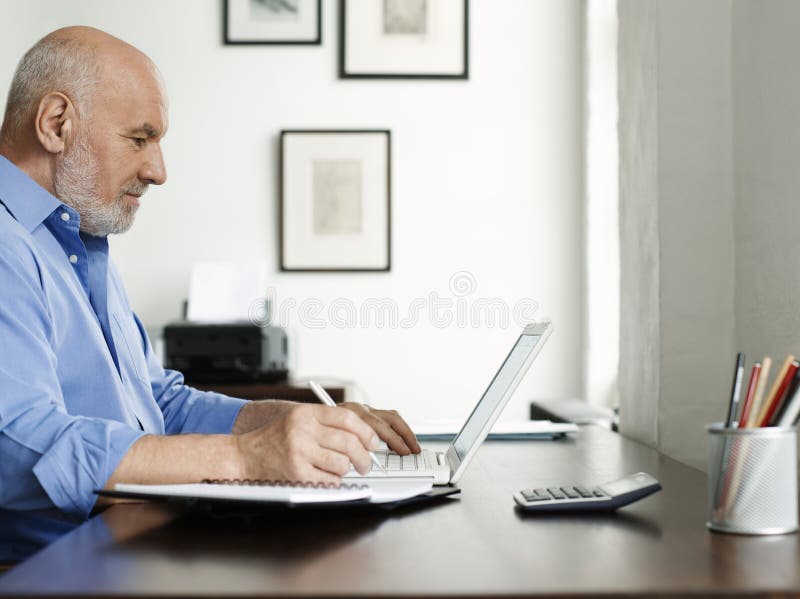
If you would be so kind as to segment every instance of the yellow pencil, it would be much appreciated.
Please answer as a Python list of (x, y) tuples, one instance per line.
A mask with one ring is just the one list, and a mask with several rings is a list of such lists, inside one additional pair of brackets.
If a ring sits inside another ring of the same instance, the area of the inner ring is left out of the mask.
[(758, 407), (757, 416), (753, 421), (754, 426), (761, 422), (762, 422), (777, 393), (786, 374), (793, 361), (795, 360), (795, 356), (790, 354), (785, 360), (780, 370), (777, 375), (769, 392)]
[(757, 417), (761, 410), (761, 406), (763, 402), (765, 388), (769, 377), (771, 366), (771, 358), (765, 357), (762, 361), (762, 366), (757, 385), (755, 391), (751, 408), (746, 422), (740, 424), (740, 427), (752, 427), (754, 423), (758, 421)]

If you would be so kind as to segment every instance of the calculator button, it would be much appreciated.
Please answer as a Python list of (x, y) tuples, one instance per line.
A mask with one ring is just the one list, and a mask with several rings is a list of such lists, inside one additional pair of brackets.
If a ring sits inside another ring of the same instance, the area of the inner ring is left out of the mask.
[(532, 501), (537, 500), (538, 496), (532, 492), (527, 490), (522, 490), (521, 493), (525, 500), (528, 501)]
[(595, 490), (594, 492), (594, 496), (597, 497), (607, 497), (607, 494), (600, 490)]
[(551, 498), (549, 494), (545, 488), (537, 488), (532, 491), (538, 495), (543, 496), (547, 498)]
[(565, 499), (566, 495), (558, 488), (554, 487), (550, 488), (547, 489), (547, 490), (551, 496), (555, 499)]
[(528, 502), (536, 502), (545, 501), (549, 500), (549, 497), (540, 496), (530, 493), (527, 494), (523, 492), (524, 499)]
[(567, 487), (562, 487), (561, 489), (568, 498), (572, 499), (576, 499), (580, 497), (580, 494), (571, 488)]
[(593, 493), (586, 489), (586, 488), (579, 486), (574, 487), (575, 490), (581, 497), (586, 498), (593, 497)]

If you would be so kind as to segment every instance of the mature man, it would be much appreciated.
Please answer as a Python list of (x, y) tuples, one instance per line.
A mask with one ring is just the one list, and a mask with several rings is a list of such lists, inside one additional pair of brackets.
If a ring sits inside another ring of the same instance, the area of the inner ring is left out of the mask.
[(420, 452), (413, 434), (397, 413), (350, 404), (341, 409), (274, 401), (249, 402), (187, 388), (178, 372), (164, 370), (156, 360), (142, 324), (132, 312), (121, 281), (108, 256), (107, 236), (128, 230), (147, 186), (163, 184), (167, 176), (159, 144), (168, 127), (164, 84), (153, 62), (135, 48), (99, 30), (72, 26), (47, 35), (22, 58), (12, 83), (0, 134), (0, 562), (20, 559), (86, 519), (97, 502), (92, 489), (111, 486), (118, 481), (153, 483), (197, 481), (203, 478), (255, 478), (336, 481), (353, 464), (361, 473), (371, 468), (368, 450), (376, 447), (379, 436), (398, 453)]

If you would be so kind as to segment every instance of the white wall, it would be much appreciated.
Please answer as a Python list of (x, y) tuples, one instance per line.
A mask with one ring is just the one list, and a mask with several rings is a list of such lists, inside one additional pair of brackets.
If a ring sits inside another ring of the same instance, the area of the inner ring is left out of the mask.
[[(767, 354), (779, 365), (787, 353), (800, 353), (800, 239), (798, 235), (800, 174), (796, 164), (800, 151), (800, 82), (795, 63), (800, 47), (796, 26), (800, 20), (800, 3), (790, 0), (721, 0), (699, 3), (682, 0), (651, 0), (658, 44), (656, 84), (648, 108), (659, 116), (657, 127), (628, 113), (620, 132), (639, 140), (657, 131), (658, 153), (648, 162), (658, 168), (647, 180), (657, 184), (658, 238), (659, 302), (644, 324), (658, 323), (659, 338), (650, 334), (623, 309), (623, 318), (635, 342), (656, 338), (658, 379), (654, 389), (641, 384), (624, 386), (623, 428), (673, 456), (700, 467), (705, 467), (705, 441), (701, 425), (724, 417), (735, 351), (746, 352), (749, 364)], [(623, 285), (623, 298), (637, 297), (645, 280), (623, 264), (623, 279), (630, 274), (631, 286)], [(640, 29), (642, 22), (631, 18), (630, 6), (645, 6), (633, 0), (621, 2), (621, 28)], [(621, 54), (621, 66), (641, 68), (642, 58)], [(621, 103), (633, 99), (641, 89), (621, 89)], [(637, 197), (625, 188), (622, 205), (636, 205)], [(641, 415), (656, 413), (657, 430)], [(636, 369), (631, 354), (624, 368)]]
[(646, 54), (620, 53), (621, 70), (647, 73), (635, 84), (621, 89), (620, 110), (633, 106), (642, 110), (621, 120), (621, 143), (626, 145), (627, 160), (623, 160), (622, 210), (632, 218), (623, 231), (623, 251), (642, 257), (627, 257), (628, 271), (623, 277), (623, 357), (628, 375), (620, 377), (625, 392), (621, 407), (623, 431), (654, 444), (671, 456), (701, 468), (705, 463), (705, 424), (724, 418), (734, 355), (734, 192), (732, 162), (731, 13), (729, 0), (706, 1), (676, 0), (640, 3), (633, 0), (622, 3), (620, 30), (649, 32)]
[(619, 214), (618, 78), (617, 65), (618, 55), (617, 0), (587, 0), (586, 5), (585, 42), (584, 51), (585, 61), (585, 156), (586, 172), (584, 220), (586, 292), (585, 395), (589, 403), (612, 407), (618, 406), (620, 281)]
[(620, 335), (619, 378), (620, 408), (620, 432), (654, 446), (658, 445), (658, 408), (660, 393), (661, 328), (660, 323), (660, 270), (658, 148), (658, 21), (657, 0), (618, 0), (619, 31), (619, 127)]
[(797, 115), (800, 104), (800, 84), (796, 64), (800, 43), (797, 26), (800, 21), (800, 4), (792, 1), (748, 2), (737, 0), (733, 3), (735, 130), (737, 264), (736, 269), (737, 288), (736, 293), (737, 345), (753, 360), (769, 354), (778, 368), (787, 353), (800, 353), (800, 238), (797, 231), (800, 220), (800, 171), (797, 166), (800, 149), (800, 122)]
[(661, 254), (661, 333), (662, 337), (661, 400), (659, 407), (659, 438), (661, 450), (690, 464), (705, 465), (706, 437), (704, 425), (725, 417), (734, 357), (734, 268), (731, 63), (731, 17), (729, 0), (709, 0), (699, 3), (688, 0), (674, 0), (659, 3), (659, 167)]
[[(92, 24), (127, 40), (148, 53), (162, 69), (170, 94), (170, 130), (164, 144), (169, 173), (167, 185), (148, 192), (132, 232), (113, 241), (113, 254), (125, 278), (134, 307), (149, 327), (158, 327), (178, 316), (181, 300), (186, 297), (191, 263), (202, 260), (267, 261), (278, 300), (318, 298), (326, 304), (339, 296), (359, 303), (370, 297), (393, 297), (403, 314), (413, 299), (434, 292), (455, 300), (449, 285), (454, 272), (469, 271), (477, 287), (465, 300), (496, 296), (512, 303), (527, 297), (539, 302), (538, 316), (552, 316), (557, 331), (506, 414), (524, 418), (530, 398), (577, 397), (581, 389), (582, 305), (580, 211), (580, 6), (578, 1), (476, 0), (471, 1), (470, 78), (468, 82), (392, 81), (343, 81), (336, 79), (337, 3), (325, 0), (322, 47), (225, 47), (221, 45), (221, 3), (217, 0), (27, 0), (0, 0), (0, 20), (9, 26), (0, 37), (0, 89), (8, 88), (16, 61), (35, 40), (52, 29), (69, 24)], [(391, 128), (393, 138), (393, 266), (389, 274), (293, 274), (277, 272), (276, 146), (280, 128)], [(440, 417), (464, 416), (509, 347), (518, 327), (436, 327), (426, 321), (408, 330), (365, 328), (312, 330), (295, 321), (290, 326), (293, 371), (297, 376), (328, 375), (357, 381), (374, 405), (395, 406), (413, 420), (427, 410)]]

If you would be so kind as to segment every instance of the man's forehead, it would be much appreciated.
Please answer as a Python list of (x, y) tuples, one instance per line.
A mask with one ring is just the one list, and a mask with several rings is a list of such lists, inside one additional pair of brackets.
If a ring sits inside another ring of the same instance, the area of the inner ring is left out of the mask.
[(139, 64), (119, 65), (99, 87), (98, 92), (102, 99), (102, 103), (117, 122), (116, 124), (123, 127), (131, 133), (142, 134), (148, 137), (161, 137), (165, 133), (167, 125), (167, 101), (162, 80), (157, 70), (139, 62)]

